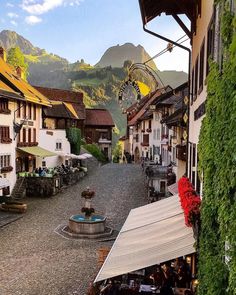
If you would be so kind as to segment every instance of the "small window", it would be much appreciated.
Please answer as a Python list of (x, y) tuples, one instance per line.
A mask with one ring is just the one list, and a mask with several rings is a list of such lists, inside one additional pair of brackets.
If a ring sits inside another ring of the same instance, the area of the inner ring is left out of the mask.
[(200, 54), (200, 61), (199, 78), (199, 92), (197, 93), (200, 93), (201, 92), (203, 88), (204, 76), (204, 72), (205, 56), (205, 37), (204, 39), (201, 47)]
[(46, 161), (42, 161), (42, 167), (46, 167)]
[(56, 142), (56, 150), (62, 150), (62, 143), (60, 142)]
[(194, 89), (194, 99), (195, 101), (197, 97), (198, 87), (198, 70), (199, 62), (199, 58), (197, 57), (195, 65), (195, 74)]

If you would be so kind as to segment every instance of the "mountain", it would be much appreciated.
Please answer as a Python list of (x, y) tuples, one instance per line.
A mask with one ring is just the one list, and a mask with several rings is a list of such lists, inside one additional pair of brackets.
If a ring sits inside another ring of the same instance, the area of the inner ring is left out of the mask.
[(0, 46), (4, 47), (4, 48), (7, 52), (10, 48), (18, 46), (24, 54), (39, 55), (42, 53), (42, 49), (33, 46), (30, 42), (20, 35), (13, 31), (5, 30), (4, 30), (0, 32)]
[[(134, 63), (143, 63), (145, 62), (151, 58), (149, 55), (141, 45), (136, 46), (131, 43), (126, 43), (122, 45), (118, 45), (108, 48), (103, 55), (100, 60), (96, 65), (98, 67), (105, 67), (109, 66), (116, 67), (123, 67), (124, 61), (129, 60), (133, 62)], [(155, 70), (157, 70), (155, 63), (151, 60), (148, 64), (149, 66)]]
[[(151, 58), (141, 45), (135, 46), (130, 43), (114, 46), (106, 50), (99, 62), (94, 67), (87, 63), (82, 59), (70, 64), (66, 59), (54, 54), (48, 53), (43, 49), (33, 46), (28, 40), (14, 32), (5, 30), (0, 33), (0, 46), (2, 46), (7, 50), (18, 45), (24, 54), (25, 58), (29, 65), (29, 72), (28, 81), (33, 85), (46, 87), (59, 88), (83, 92), (84, 96), (84, 102), (87, 107), (103, 107), (108, 109), (111, 113), (118, 130), (121, 135), (125, 134), (126, 126), (126, 116), (123, 115), (118, 103), (118, 93), (121, 85), (128, 76), (128, 66), (129, 62), (124, 62), (130, 60), (141, 64)], [(162, 72), (157, 70), (153, 61), (148, 65), (155, 69), (160, 79), (164, 85), (169, 85), (174, 88), (187, 81), (187, 74), (183, 72), (171, 71), (166, 71)], [(113, 137), (118, 138), (119, 134)]]

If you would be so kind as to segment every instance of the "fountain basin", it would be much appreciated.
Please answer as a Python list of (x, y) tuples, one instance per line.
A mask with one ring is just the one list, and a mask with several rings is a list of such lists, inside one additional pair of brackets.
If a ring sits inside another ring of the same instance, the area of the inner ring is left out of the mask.
[(93, 215), (89, 217), (86, 217), (82, 215), (78, 214), (79, 215), (73, 215), (70, 217), (68, 226), (71, 231), (78, 234), (91, 234), (91, 235), (104, 233), (105, 229), (106, 217), (105, 217), (98, 215)]

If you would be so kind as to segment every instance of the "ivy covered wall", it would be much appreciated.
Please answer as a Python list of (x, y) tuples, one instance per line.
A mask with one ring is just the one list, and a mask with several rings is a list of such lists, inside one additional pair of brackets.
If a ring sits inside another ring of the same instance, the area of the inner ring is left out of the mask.
[(217, 0), (217, 4), (221, 6), (221, 35), (223, 46), (223, 63), (220, 70), (218, 63), (212, 62), (210, 72), (208, 76), (208, 91), (206, 113), (201, 129), (199, 143), (199, 173), (204, 176), (203, 200), (201, 210), (201, 229), (199, 245), (199, 282), (198, 295), (232, 295), (236, 294), (236, 33), (236, 20), (229, 8), (229, 1), (223, 0)]

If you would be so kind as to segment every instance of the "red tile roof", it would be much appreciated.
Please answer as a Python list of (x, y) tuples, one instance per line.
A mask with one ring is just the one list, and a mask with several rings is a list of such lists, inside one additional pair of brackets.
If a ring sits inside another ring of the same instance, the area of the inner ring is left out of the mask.
[(111, 126), (111, 127), (115, 126), (111, 115), (109, 111), (105, 109), (86, 109), (86, 116), (85, 125), (88, 126)]

